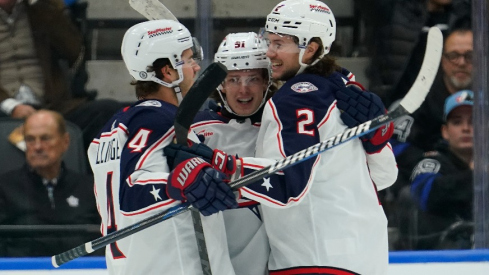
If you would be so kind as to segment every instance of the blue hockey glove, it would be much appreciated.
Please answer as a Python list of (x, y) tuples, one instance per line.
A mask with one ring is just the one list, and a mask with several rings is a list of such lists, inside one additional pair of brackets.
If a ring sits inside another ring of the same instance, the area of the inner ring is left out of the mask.
[(164, 148), (164, 153), (167, 158), (168, 165), (172, 169), (179, 164), (184, 161), (194, 157), (200, 157), (211, 164), (213, 168), (217, 169), (227, 175), (231, 175), (235, 173), (237, 165), (236, 164), (236, 157), (228, 154), (218, 149), (212, 149), (206, 145), (202, 143), (191, 143), (190, 146), (175, 144), (173, 143)]
[(177, 165), (175, 169), (170, 173), (166, 189), (167, 194), (169, 197), (177, 200), (188, 201), (204, 215), (208, 216), (221, 211), (232, 208), (236, 208), (238, 204), (232, 189), (224, 182), (225, 175), (211, 167), (209, 163), (200, 158), (192, 158)]
[[(353, 82), (348, 82), (346, 86), (340, 90), (336, 91), (335, 96), (337, 100), (337, 107), (342, 111), (341, 118), (348, 127), (354, 127), (379, 116), (386, 113), (386, 110), (380, 98), (375, 94), (364, 89), (359, 83)], [(368, 134), (361, 137), (362, 143), (364, 148), (367, 153), (372, 154), (381, 151), (393, 134), (394, 127), (392, 122)]]

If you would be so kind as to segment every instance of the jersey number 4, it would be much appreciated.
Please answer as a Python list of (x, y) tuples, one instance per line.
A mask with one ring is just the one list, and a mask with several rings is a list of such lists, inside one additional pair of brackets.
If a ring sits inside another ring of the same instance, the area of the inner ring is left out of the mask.
[[(107, 234), (117, 231), (117, 225), (115, 219), (115, 215), (113, 199), (112, 182), (112, 177), (113, 173), (108, 171), (107, 176), (106, 183), (107, 205), (108, 220), (107, 229)], [(120, 250), (118, 247), (117, 242), (114, 242), (110, 244), (110, 250), (114, 259), (125, 258), (125, 256)]]

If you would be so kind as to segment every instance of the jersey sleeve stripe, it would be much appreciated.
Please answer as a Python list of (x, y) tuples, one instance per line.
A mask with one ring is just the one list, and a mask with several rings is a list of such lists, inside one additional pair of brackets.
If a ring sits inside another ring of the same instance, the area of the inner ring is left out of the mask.
[(329, 107), (325, 117), (324, 116), (323, 120), (319, 123), (317, 128), (319, 128), (323, 126), (328, 120), (329, 119), (332, 112), (336, 107), (336, 103), (338, 102), (334, 101), (334, 103)]
[(173, 206), (179, 204), (180, 202), (173, 199), (169, 199), (169, 200), (162, 201), (158, 203), (152, 205), (145, 208), (143, 208), (137, 211), (131, 212), (126, 212), (121, 210), (122, 215), (127, 216), (134, 216), (146, 213), (147, 212), (160, 208), (169, 206)]
[(283, 127), (279, 119), (278, 118), (277, 111), (275, 105), (274, 105), (272, 100), (269, 100), (269, 104), (272, 111), (273, 116), (275, 121), (276, 121), (278, 126), (277, 137), (278, 144), (281, 155), (285, 158), (286, 156), (285, 151), (284, 153), (283, 142), (281, 136), (281, 134), (280, 136)]

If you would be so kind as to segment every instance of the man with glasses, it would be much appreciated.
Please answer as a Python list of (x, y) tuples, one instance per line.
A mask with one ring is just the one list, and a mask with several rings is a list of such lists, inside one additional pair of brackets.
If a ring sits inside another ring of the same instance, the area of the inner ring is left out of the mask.
[(471, 88), (473, 80), (472, 75), (473, 67), (472, 63), (473, 43), (473, 32), (469, 29), (455, 29), (447, 35), (444, 43), (443, 56), (441, 60), (441, 67), (428, 95), (425, 101), (420, 108), (411, 116), (414, 120), (407, 141), (420, 148), (425, 151), (433, 150), (435, 144), (441, 137), (440, 128), (443, 123), (443, 105), (446, 98), (458, 91)]

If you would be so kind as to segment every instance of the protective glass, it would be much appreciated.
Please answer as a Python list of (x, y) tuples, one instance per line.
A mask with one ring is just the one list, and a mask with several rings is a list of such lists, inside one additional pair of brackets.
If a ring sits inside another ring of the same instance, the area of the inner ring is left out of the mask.
[(243, 86), (252, 87), (257, 87), (264, 84), (264, 81), (262, 77), (258, 76), (248, 76), (246, 77), (227, 77), (224, 81), (224, 87), (227, 89), (238, 89)]
[[(295, 37), (286, 34), (274, 33), (265, 32), (264, 34), (264, 38), (266, 42), (268, 47), (268, 51), (276, 52), (297, 53), (301, 50), (300, 49), (296, 41)], [(276, 39), (277, 35), (280, 39)], [(274, 40), (274, 36), (275, 34), (275, 38)]]
[(192, 48), (193, 54), (193, 59), (199, 64), (204, 58), (203, 48), (201, 46), (197, 38), (196, 37), (192, 37), (193, 44)]

